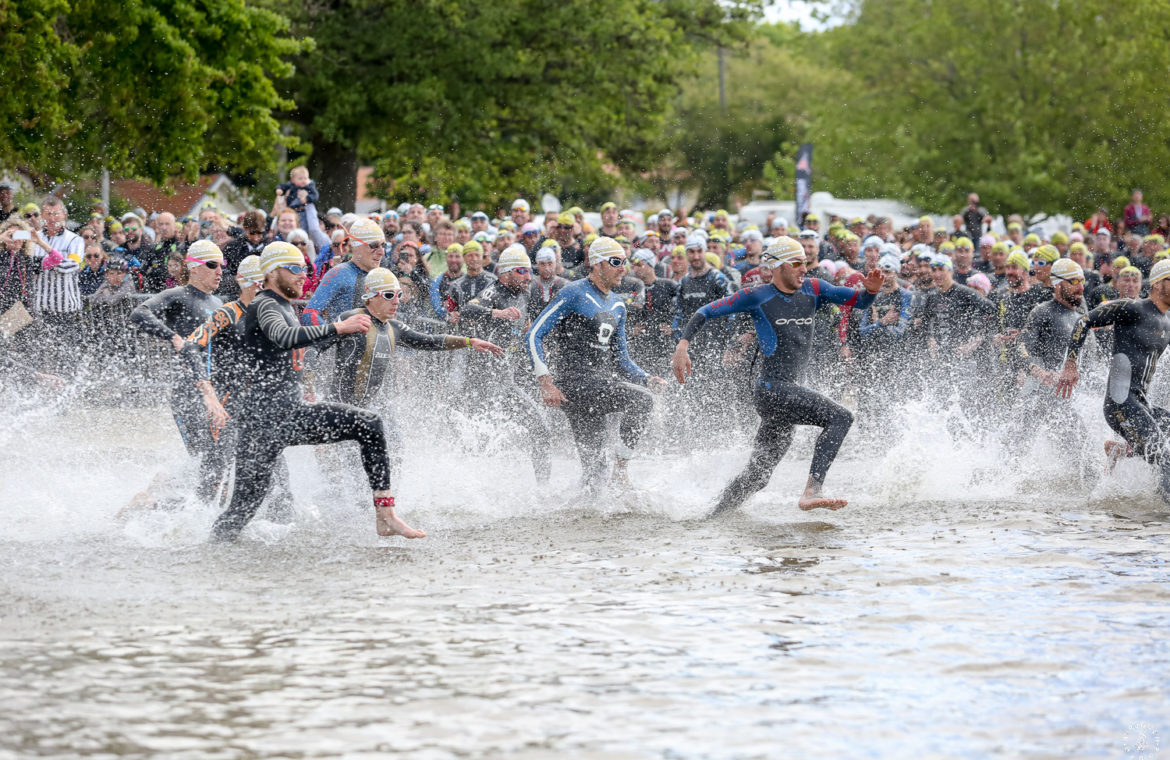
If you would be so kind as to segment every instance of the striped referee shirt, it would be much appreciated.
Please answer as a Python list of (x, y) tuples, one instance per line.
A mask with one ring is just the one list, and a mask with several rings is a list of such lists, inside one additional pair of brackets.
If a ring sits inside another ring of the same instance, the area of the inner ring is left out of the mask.
[[(84, 254), (84, 242), (81, 237), (67, 229), (63, 228), (59, 234), (50, 238), (39, 232), (49, 246), (63, 255), (64, 259), (54, 268), (40, 272), (36, 282), (34, 302), (36, 312), (44, 314), (66, 314), (80, 312), (82, 307), (81, 295), (79, 283), (80, 261)], [(38, 252), (43, 253), (38, 247)]]

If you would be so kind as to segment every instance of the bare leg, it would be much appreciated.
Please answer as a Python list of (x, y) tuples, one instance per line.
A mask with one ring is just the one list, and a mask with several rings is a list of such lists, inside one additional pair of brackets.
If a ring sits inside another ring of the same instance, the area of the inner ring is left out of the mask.
[(807, 511), (820, 508), (835, 510), (839, 509), (847, 505), (847, 500), (821, 496), (822, 484), (810, 477), (805, 490), (798, 502), (800, 509)]
[[(376, 514), (376, 527), (378, 535), (383, 536), (399, 535), (409, 539), (426, 537), (427, 534), (423, 531), (412, 528), (395, 515), (394, 506), (377, 506), (375, 510)], [(374, 498), (388, 498), (392, 496), (389, 490), (373, 491)]]

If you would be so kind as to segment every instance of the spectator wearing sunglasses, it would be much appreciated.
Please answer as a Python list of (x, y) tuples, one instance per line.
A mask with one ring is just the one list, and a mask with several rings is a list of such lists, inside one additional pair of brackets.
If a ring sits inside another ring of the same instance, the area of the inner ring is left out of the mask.
[(99, 243), (93, 241), (92, 236), (85, 248), (84, 265), (79, 275), (79, 286), (83, 296), (90, 296), (105, 282), (105, 266), (107, 255)]
[(362, 288), (361, 284), (366, 274), (379, 266), (384, 253), (385, 239), (381, 226), (369, 218), (362, 217), (355, 220), (351, 225), (345, 243), (350, 255), (349, 260), (329, 270), (324, 276), (309, 300), (301, 316), (301, 323), (307, 325), (318, 325), (336, 319), (339, 314), (350, 310), (360, 303)]
[(43, 228), (43, 224), (40, 207), (33, 203), (26, 203), (20, 210), (20, 216), (30, 227), (33, 231), (39, 231)]
[(469, 411), (478, 416), (496, 415), (501, 421), (511, 421), (520, 425), (527, 433), (524, 440), (529, 450), (538, 484), (547, 484), (551, 470), (550, 446), (551, 434), (543, 414), (530, 395), (516, 385), (514, 359), (520, 355), (524, 341), (523, 334), (528, 326), (528, 307), (529, 287), (532, 277), (532, 265), (522, 246), (514, 244), (500, 254), (496, 270), (498, 280), (466, 304), (462, 311), (465, 331), (504, 347), (509, 359), (502, 361), (481, 357), (472, 357), (461, 396), (466, 399)]
[(136, 214), (128, 213), (122, 217), (121, 222), (125, 236), (122, 246), (123, 254), (128, 260), (132, 258), (140, 262), (150, 250), (150, 246), (145, 243), (143, 232), (144, 223)]
[[(185, 284), (161, 292), (134, 309), (130, 316), (130, 324), (138, 330), (171, 344), (177, 354), (183, 351), (187, 337), (196, 331), (223, 303), (215, 294), (224, 273), (224, 257), (218, 246), (206, 239), (193, 244), (186, 252), (179, 277)], [(199, 392), (187, 376), (175, 379), (171, 394), (171, 411), (183, 442), (191, 456), (202, 459), (197, 494), (201, 500), (210, 501), (218, 485), (220, 472), (213, 455), (216, 445), (211, 433), (210, 421)]]

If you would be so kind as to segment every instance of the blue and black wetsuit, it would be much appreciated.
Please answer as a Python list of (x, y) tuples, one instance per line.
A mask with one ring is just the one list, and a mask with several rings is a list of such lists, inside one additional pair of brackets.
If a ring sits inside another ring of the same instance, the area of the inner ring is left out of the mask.
[(712, 515), (736, 508), (767, 484), (775, 467), (791, 445), (795, 425), (811, 425), (824, 428), (816, 441), (809, 478), (821, 485), (853, 421), (853, 415), (837, 403), (799, 384), (810, 356), (814, 313), (821, 304), (830, 303), (864, 309), (872, 303), (874, 294), (832, 285), (816, 278), (806, 278), (799, 289), (788, 295), (770, 284), (742, 291), (699, 309), (686, 325), (682, 338), (689, 341), (697, 334), (709, 318), (747, 312), (754, 323), (759, 346), (764, 357), (755, 395), (755, 406), (761, 420), (747, 467), (724, 489)]
[(1135, 300), (1125, 299), (1107, 302), (1091, 311), (1077, 322), (1068, 345), (1068, 360), (1076, 361), (1091, 329), (1113, 325), (1113, 353), (1103, 411), (1109, 426), (1123, 437), (1137, 455), (1160, 467), (1161, 475), (1160, 490), (1164, 499), (1170, 501), (1170, 411), (1152, 405), (1145, 394), (1155, 374), (1158, 359), (1170, 341), (1170, 314), (1163, 313), (1150, 299)]
[[(599, 486), (606, 462), (603, 451), (606, 435), (605, 418), (608, 413), (623, 413), (619, 431), (623, 447), (618, 453), (619, 458), (628, 459), (642, 434), (653, 407), (653, 397), (645, 387), (648, 376), (629, 356), (625, 331), (626, 305), (620, 297), (611, 292), (603, 293), (588, 278), (567, 284), (543, 311), (528, 332), (527, 348), (535, 376), (552, 375), (554, 383), (567, 399), (563, 407), (573, 433), (583, 469), (582, 483), (587, 491)], [(544, 340), (551, 335), (557, 339), (558, 354), (551, 370), (546, 362)]]
[(300, 319), (303, 325), (318, 325), (336, 320), (340, 314), (361, 306), (360, 294), (365, 290), (363, 286), (366, 272), (362, 270), (352, 261), (348, 261), (328, 271), (306, 305)]

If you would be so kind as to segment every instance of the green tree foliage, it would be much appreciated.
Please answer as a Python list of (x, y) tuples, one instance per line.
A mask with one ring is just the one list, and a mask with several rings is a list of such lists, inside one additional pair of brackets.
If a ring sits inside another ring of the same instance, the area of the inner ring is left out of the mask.
[(289, 82), (289, 95), (298, 105), (289, 118), (303, 127), (302, 137), (313, 145), (309, 163), (327, 202), (352, 204), (357, 158), (377, 159), (375, 185), (385, 197), (445, 201), (456, 195), (466, 204), (492, 201), (504, 193), (574, 192), (574, 188), (612, 186), (619, 172), (629, 176), (657, 168), (668, 149), (666, 116), (677, 92), (677, 80), (694, 66), (696, 51), (747, 31), (758, 0), (739, 5), (706, 0), (582, 0), (570, 4), (545, 0), (421, 0), (336, 0), (301, 3), (291, 10), (295, 32), (314, 38), (317, 49), (295, 59), (296, 74)]
[(6, 139), (0, 142), (0, 162), (27, 168), (48, 178), (82, 176), (105, 166), (117, 174), (144, 177), (160, 183), (175, 175), (193, 178), (210, 163), (242, 169), (272, 165), (280, 129), (272, 110), (283, 105), (272, 82), (273, 75), (289, 73), (289, 66), (281, 59), (303, 48), (288, 35), (288, 21), (277, 13), (249, 6), (242, 0), (129, 0), (113, 3), (102, 0), (16, 0), (0, 3), (0, 77), (7, 83), (0, 114)]
[[(675, 147), (680, 176), (668, 178), (699, 190), (699, 207), (718, 208), (729, 204), (733, 196), (747, 202), (753, 190), (774, 186), (768, 179), (781, 176), (766, 169), (768, 163), (789, 160), (795, 149), (792, 144), (807, 127), (809, 110), (814, 100), (831, 86), (832, 80), (818, 64), (805, 57), (799, 45), (800, 32), (789, 24), (761, 25), (747, 43), (723, 50), (725, 109), (719, 99), (718, 50), (705, 51), (698, 74), (684, 84), (671, 139)], [(792, 193), (791, 182), (786, 188), (772, 187), (778, 198)]]
[(1170, 204), (1170, 182), (1163, 173), (1170, 151), (1160, 105), (1166, 101), (1170, 5), (1154, 0), (1120, 3), (1095, 0), (987, 0), (975, 4), (961, 0), (859, 0), (854, 22), (831, 30), (809, 44), (809, 53), (843, 70), (820, 107), (806, 138), (817, 144), (815, 172), (820, 186), (850, 196), (893, 195), (930, 209), (961, 207), (969, 191), (976, 191), (992, 211), (1065, 211), (1084, 215), (1100, 204), (1115, 208), (1133, 186), (1144, 187), (1149, 201)]

